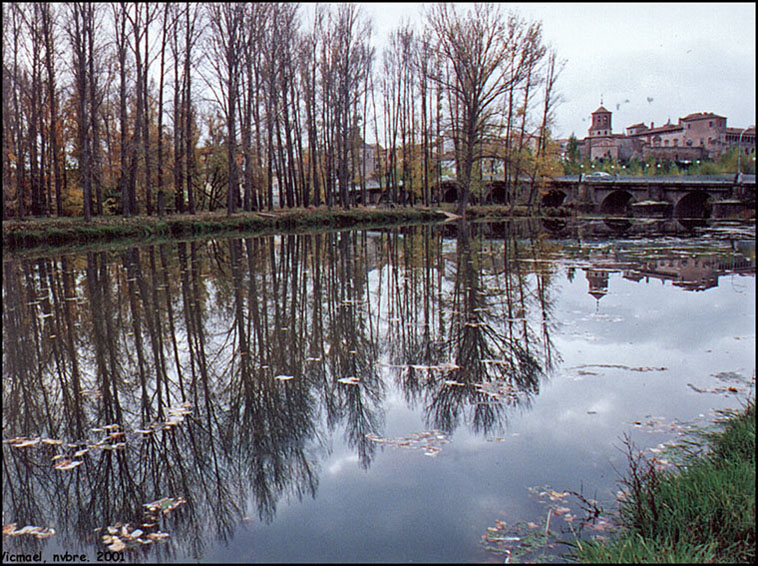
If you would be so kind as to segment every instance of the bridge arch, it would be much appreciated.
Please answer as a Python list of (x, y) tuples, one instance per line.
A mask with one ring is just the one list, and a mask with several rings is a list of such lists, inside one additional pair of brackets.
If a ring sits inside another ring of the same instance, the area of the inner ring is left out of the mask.
[(506, 184), (502, 181), (493, 181), (489, 183), (488, 189), (485, 201), (491, 204), (506, 204), (508, 199), (507, 200)]
[(687, 193), (678, 200), (674, 206), (674, 217), (679, 218), (707, 218), (711, 216), (712, 200), (708, 193), (700, 190), (696, 190)]
[(606, 196), (601, 202), (599, 211), (604, 214), (619, 215), (629, 215), (631, 212), (630, 206), (634, 199), (630, 192), (623, 190), (615, 190)]
[(458, 194), (457, 183), (450, 181), (445, 181), (440, 184), (440, 196), (441, 202), (446, 203), (458, 203)]
[(567, 197), (567, 193), (562, 190), (558, 189), (551, 189), (542, 196), (541, 203), (541, 207), (547, 208), (551, 208), (558, 207), (564, 204)]

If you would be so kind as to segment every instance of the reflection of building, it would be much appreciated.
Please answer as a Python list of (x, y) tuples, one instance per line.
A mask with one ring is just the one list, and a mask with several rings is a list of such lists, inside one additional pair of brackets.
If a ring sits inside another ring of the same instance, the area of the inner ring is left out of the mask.
[(629, 258), (622, 252), (615, 252), (612, 259), (608, 254), (590, 260), (592, 266), (584, 269), (589, 287), (588, 292), (598, 301), (608, 293), (608, 274), (623, 269), (623, 278), (636, 282), (643, 280), (657, 279), (663, 282), (672, 281), (673, 285), (692, 291), (702, 291), (718, 286), (718, 280), (720, 276), (731, 274), (755, 274), (755, 260), (742, 255), (726, 256), (718, 254), (678, 256), (660, 256), (649, 258)]
[(598, 301), (607, 294), (608, 290), (609, 271), (596, 269), (585, 269), (587, 280), (589, 284), (589, 294), (593, 296)]
[(754, 263), (746, 258), (739, 259), (725, 264), (722, 257), (717, 255), (699, 256), (693, 255), (689, 257), (676, 257), (656, 258), (641, 262), (639, 266), (623, 274), (625, 278), (638, 281), (644, 277), (648, 282), (650, 278), (673, 281), (673, 285), (689, 290), (701, 291), (718, 286), (719, 276), (731, 273), (754, 273), (755, 269)]

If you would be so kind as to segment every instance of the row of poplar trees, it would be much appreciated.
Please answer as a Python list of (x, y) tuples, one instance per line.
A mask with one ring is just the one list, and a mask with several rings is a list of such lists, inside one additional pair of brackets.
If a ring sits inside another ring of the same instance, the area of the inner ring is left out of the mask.
[(430, 4), (416, 26), (406, 23), (391, 32), (378, 57), (371, 19), (355, 4), (233, 3), (35, 3), (3, 3), (2, 32), (3, 88), (3, 218), (79, 216), (185, 213), (223, 209), (229, 212), (326, 205), (348, 207), (367, 202), (367, 186), (378, 186), (390, 203), (438, 203), (443, 159), (454, 159), (459, 210), (464, 212), (485, 158), (499, 158), (504, 165), (503, 179), (510, 188), (522, 175), (537, 174), (538, 164), (547, 156), (550, 125), (558, 98), (554, 88), (562, 64), (543, 42), (541, 24), (501, 10), (498, 4), (477, 4), (458, 9), (448, 4)]

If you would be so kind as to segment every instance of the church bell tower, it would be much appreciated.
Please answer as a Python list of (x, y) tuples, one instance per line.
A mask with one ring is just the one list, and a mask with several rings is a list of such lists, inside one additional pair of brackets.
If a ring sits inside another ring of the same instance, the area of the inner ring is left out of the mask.
[(592, 118), (591, 125), (589, 129), (589, 137), (595, 137), (610, 136), (612, 133), (612, 126), (611, 121), (612, 113), (603, 107), (601, 98), (601, 106), (591, 114)]

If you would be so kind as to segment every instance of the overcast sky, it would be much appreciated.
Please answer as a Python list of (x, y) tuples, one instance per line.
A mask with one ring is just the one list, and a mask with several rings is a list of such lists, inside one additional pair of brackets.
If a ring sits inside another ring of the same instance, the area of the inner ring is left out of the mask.
[[(605, 107), (612, 112), (613, 133), (622, 133), (627, 126), (641, 122), (660, 125), (695, 112), (712, 112), (726, 117), (728, 127), (742, 128), (755, 124), (756, 46), (756, 5), (752, 3), (674, 3), (668, 4), (604, 3), (502, 3), (503, 11), (514, 10), (530, 21), (542, 20), (544, 42), (555, 47), (566, 63), (558, 85), (564, 101), (556, 112), (557, 121), (554, 136), (564, 138), (574, 132), (579, 139), (586, 137), (591, 113), (599, 107), (602, 98)], [(423, 3), (364, 3), (362, 8), (373, 18), (375, 43), (379, 57), (383, 39), (404, 21), (409, 21), (421, 29), (423, 22)]]

